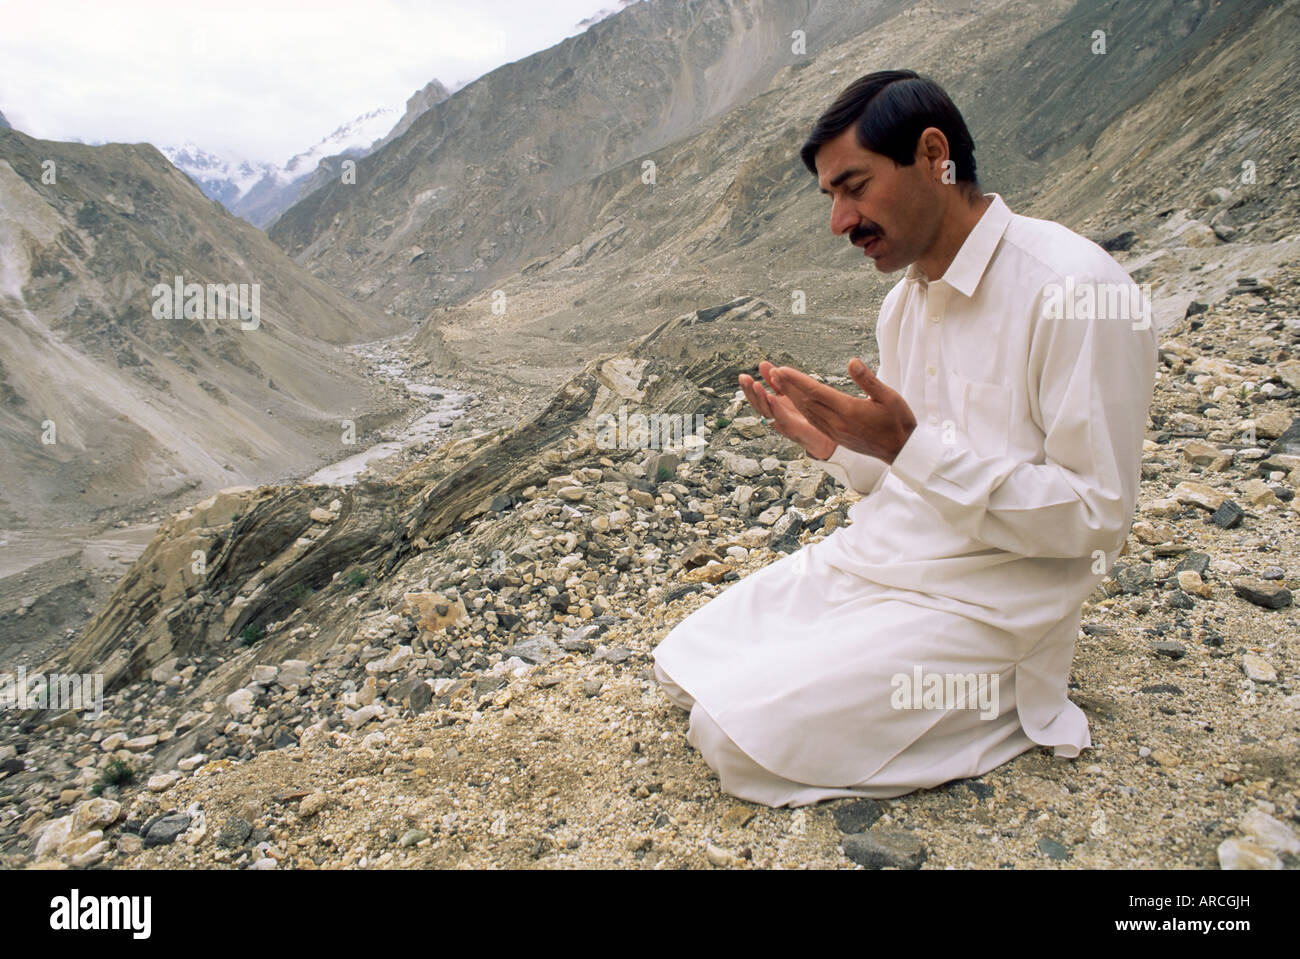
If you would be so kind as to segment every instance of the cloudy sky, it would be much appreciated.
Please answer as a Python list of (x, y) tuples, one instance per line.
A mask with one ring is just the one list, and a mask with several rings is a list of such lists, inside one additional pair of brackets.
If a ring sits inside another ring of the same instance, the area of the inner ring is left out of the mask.
[(280, 164), (353, 118), (382, 106), (402, 110), (407, 97), (436, 77), (451, 89), (582, 31), (581, 20), (622, 7), (618, 0), (167, 0), (0, 0), (0, 109), (14, 127), (41, 139), (146, 142), (161, 146), (193, 143), (212, 152)]

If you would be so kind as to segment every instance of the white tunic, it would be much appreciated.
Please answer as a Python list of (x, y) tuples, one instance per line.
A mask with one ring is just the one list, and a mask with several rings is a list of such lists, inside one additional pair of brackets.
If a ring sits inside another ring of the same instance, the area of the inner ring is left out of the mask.
[(1013, 214), (996, 193), (941, 279), (929, 282), (914, 264), (885, 298), (877, 326), (880, 379), (903, 395), (919, 424), (892, 464), (839, 447), (824, 464), (829, 473), (866, 495), (849, 510), (852, 524), (743, 580), (682, 621), (655, 649), (656, 664), (697, 702), (730, 739), (766, 770), (797, 783), (836, 786), (880, 783), (890, 795), (984, 772), (1009, 759), (1007, 722), (966, 707), (900, 708), (898, 676), (998, 675), (1028, 739), (1069, 758), (1092, 744), (1085, 715), (1066, 695), (1082, 602), (1103, 578), (1126, 540), (1136, 503), (1142, 445), (1155, 377), (1157, 341), (1148, 303), (1125, 271), (1099, 246), (1056, 223)]

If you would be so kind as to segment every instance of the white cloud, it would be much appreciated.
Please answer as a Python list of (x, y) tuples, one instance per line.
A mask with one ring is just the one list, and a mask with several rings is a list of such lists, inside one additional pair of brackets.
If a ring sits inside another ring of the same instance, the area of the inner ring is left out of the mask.
[(40, 0), (0, 3), (0, 108), (14, 127), (39, 138), (62, 140), (149, 142), (160, 145), (191, 143), (220, 154), (280, 163), (354, 117), (379, 107), (402, 108), (408, 95), (436, 77), (450, 88), (579, 33), (578, 21), (619, 5), (616, 0), (332, 0), (217, 0), (201, 3), (190, 0)]

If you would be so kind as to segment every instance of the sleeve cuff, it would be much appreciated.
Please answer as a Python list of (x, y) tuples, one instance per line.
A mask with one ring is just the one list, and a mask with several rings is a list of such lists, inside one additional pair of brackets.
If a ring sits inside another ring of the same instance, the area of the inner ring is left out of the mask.
[(831, 455), (825, 459), (812, 458), (813, 462), (817, 464), (828, 474), (845, 487), (851, 487), (847, 470), (842, 458), (843, 447), (838, 445)]
[(822, 462), (835, 464), (846, 470), (848, 469), (848, 455), (850, 452), (843, 446), (837, 444), (836, 448), (828, 458)]
[(839, 444), (826, 460), (818, 461), (828, 473), (837, 479), (845, 486), (863, 495), (868, 495), (878, 487), (889, 470), (889, 466), (883, 460), (858, 453)]
[(901, 480), (912, 488), (924, 488), (940, 464), (953, 453), (953, 444), (943, 442), (940, 430), (918, 425), (894, 459), (890, 467), (891, 471)]

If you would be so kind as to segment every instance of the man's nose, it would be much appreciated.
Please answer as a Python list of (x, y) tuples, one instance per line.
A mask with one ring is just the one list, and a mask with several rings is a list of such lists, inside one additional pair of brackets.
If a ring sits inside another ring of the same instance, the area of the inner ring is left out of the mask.
[(843, 202), (837, 198), (833, 203), (831, 214), (831, 228), (834, 235), (840, 236), (845, 234), (861, 222), (861, 218), (849, 203)]

